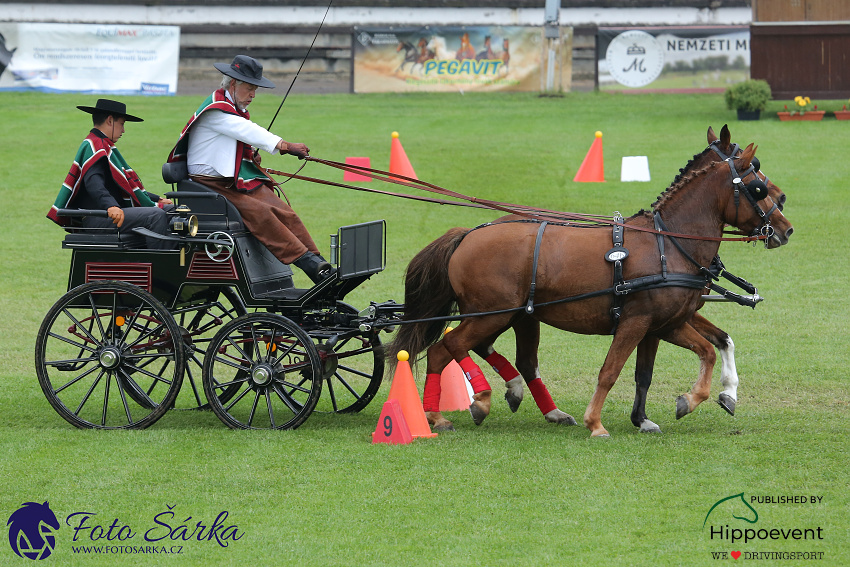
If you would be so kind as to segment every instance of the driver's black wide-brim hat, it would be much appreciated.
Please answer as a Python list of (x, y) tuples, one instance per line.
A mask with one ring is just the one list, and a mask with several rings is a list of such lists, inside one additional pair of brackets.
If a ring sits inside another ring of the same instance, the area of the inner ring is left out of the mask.
[(224, 63), (214, 63), (215, 68), (225, 75), (241, 81), (261, 87), (268, 88), (275, 88), (275, 84), (268, 79), (262, 76), (263, 68), (262, 64), (255, 59), (251, 57), (243, 55), (237, 55), (230, 64)]
[(125, 121), (136, 122), (143, 122), (141, 118), (131, 115), (126, 112), (126, 105), (122, 102), (106, 99), (98, 99), (96, 104), (94, 107), (86, 106), (77, 106), (77, 108), (90, 114), (99, 113), (106, 113), (106, 114), (118, 117), (123, 117)]

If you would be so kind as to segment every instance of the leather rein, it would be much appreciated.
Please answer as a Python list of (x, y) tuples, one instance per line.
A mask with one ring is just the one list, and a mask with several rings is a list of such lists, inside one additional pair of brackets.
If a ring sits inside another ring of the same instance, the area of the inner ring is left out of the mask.
[(285, 176), (287, 180), (294, 179), (325, 185), (443, 205), (449, 205), (496, 210), (504, 213), (541, 221), (579, 223), (572, 226), (620, 226), (633, 230), (678, 238), (706, 241), (734, 241), (753, 242), (766, 240), (770, 235), (764, 234), (736, 237), (717, 237), (696, 235), (673, 232), (654, 227), (642, 227), (624, 223), (621, 216), (619, 220), (601, 216), (557, 211), (541, 208), (500, 202), (468, 196), (418, 179), (377, 169), (307, 156), (305, 160), (317, 163), (352, 173), (369, 176), (380, 181), (409, 187), (456, 199), (450, 200), (392, 192), (368, 188), (306, 176), (292, 173), (269, 169), (264, 169), (267, 173)]

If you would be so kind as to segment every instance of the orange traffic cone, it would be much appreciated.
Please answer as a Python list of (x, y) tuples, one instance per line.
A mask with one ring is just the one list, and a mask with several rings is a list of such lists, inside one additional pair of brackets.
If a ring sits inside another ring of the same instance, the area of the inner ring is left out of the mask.
[(439, 409), (441, 411), (461, 411), (468, 410), (470, 405), (473, 401), (467, 388), (468, 383), (463, 371), (454, 359), (446, 367), (441, 374), (441, 391)]
[(574, 182), (604, 182), (602, 135), (601, 131), (595, 132), (595, 138), (574, 179)]
[[(470, 392), (472, 387), (468, 387), (468, 382), (463, 371), (455, 360), (451, 360), (441, 374), (441, 390), (439, 408), (440, 411), (463, 411), (468, 410), (470, 405), (473, 401)], [(448, 327), (444, 334), (452, 330), (452, 327)]]
[(400, 351), (397, 356), (398, 362), (388, 397), (388, 400), (397, 400), (400, 406), (407, 425), (413, 438), (424, 437), (436, 437), (437, 433), (432, 432), (426, 418), (422, 402), (408, 362), (409, 354), (405, 351)]
[[(359, 181), (368, 182), (372, 180), (372, 178), (365, 174), (352, 171), (344, 170), (343, 181)], [(349, 165), (367, 168), (370, 168), (370, 157), (346, 157), (345, 163)]]
[(392, 137), (389, 172), (419, 180), (400, 142), (398, 132), (392, 132)]
[(411, 443), (413, 439), (399, 403), (396, 399), (389, 399), (384, 405), (375, 430), (372, 435), (372, 443), (403, 444)]

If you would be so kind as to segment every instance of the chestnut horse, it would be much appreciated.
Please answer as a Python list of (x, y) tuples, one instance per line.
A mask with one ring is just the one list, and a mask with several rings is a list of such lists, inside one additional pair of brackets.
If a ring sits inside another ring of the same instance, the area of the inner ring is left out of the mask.
[[(511, 411), (517, 411), (524, 394), (522, 385), (523, 379), (528, 383), (534, 399), (547, 421), (558, 423), (570, 423), (565, 414), (557, 409), (542, 382), (531, 382), (540, 379), (537, 357), (537, 340), (539, 336), (539, 323), (532, 320), (525, 322), (522, 331), (516, 335), (518, 352), (528, 353), (523, 360), (517, 357), (517, 366), (524, 370), (521, 374), (503, 357), (496, 352), (493, 343), (477, 346), (473, 351), (486, 361), (491, 362), (495, 371), (504, 378), (507, 389), (505, 396)], [(737, 399), (738, 376), (734, 356), (734, 343), (729, 335), (697, 312), (688, 323), (719, 350), (721, 357), (721, 383), (723, 388), (716, 401), (729, 415), (734, 415)], [(652, 344), (653, 339), (649, 338), (638, 346), (638, 354), (635, 374), (636, 390), (631, 420), (643, 432), (660, 432), (659, 426), (647, 418), (645, 411), (646, 398), (651, 382), (657, 345)], [(677, 183), (683, 173), (700, 169), (713, 161), (721, 161), (741, 152), (737, 144), (732, 144), (728, 126), (724, 125), (719, 139), (710, 126), (707, 132), (708, 146), (699, 154), (695, 155), (679, 173), (672, 183)], [(786, 200), (785, 194), (760, 171), (758, 176), (766, 183), (769, 193), (781, 212)], [(786, 242), (792, 230), (785, 234), (775, 234), (764, 243), (767, 248), (775, 248)], [(498, 220), (515, 220), (520, 217), (510, 216)]]
[[(662, 339), (697, 352), (702, 363), (699, 377), (690, 393), (683, 395), (689, 413), (708, 396), (715, 357), (713, 346), (690, 325), (708, 277), (705, 268), (716, 254), (725, 223), (749, 233), (763, 229), (790, 235), (791, 225), (780, 215), (751, 164), (755, 151), (751, 144), (736, 161), (710, 163), (706, 168), (686, 174), (654, 203), (652, 212), (641, 211), (623, 223), (630, 257), (622, 264), (625, 286), (612, 287), (614, 268), (602, 258), (612, 245), (611, 228), (551, 223), (544, 236), (540, 223), (508, 222), (486, 225), (473, 230), (453, 229), (415, 256), (407, 270), (405, 320), (431, 319), (403, 325), (387, 352), (390, 359), (402, 348), (415, 355), (428, 347), (425, 405), (429, 420), (437, 429), (451, 425), (433, 405), (433, 384), (451, 358), (456, 359), (470, 378), (475, 394), (471, 410), (477, 424), (489, 413), (491, 390), (478, 367), (467, 354), (472, 347), (493, 341), (503, 330), (529, 320), (544, 322), (561, 329), (586, 334), (610, 334), (612, 326), (611, 310), (615, 296), (623, 298), (622, 312), (609, 353), (599, 375), (597, 388), (583, 419), (593, 436), (608, 435), (600, 420), (602, 405), (629, 355), (645, 337)], [(432, 319), (449, 315), (455, 303), (460, 313), (482, 315), (465, 318), (455, 330), (438, 343), (442, 325)], [(518, 315), (532, 295), (537, 304), (530, 316)], [(494, 250), (513, 250), (520, 253), (495, 255)], [(666, 253), (660, 250), (667, 241)]]

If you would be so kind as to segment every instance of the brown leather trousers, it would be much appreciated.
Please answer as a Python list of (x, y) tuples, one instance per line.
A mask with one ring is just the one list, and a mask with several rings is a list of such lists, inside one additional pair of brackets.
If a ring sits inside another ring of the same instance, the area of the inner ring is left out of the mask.
[(261, 242), (283, 263), (290, 264), (308, 251), (319, 255), (319, 250), (301, 220), (291, 207), (279, 198), (272, 189), (265, 185), (248, 193), (235, 191), (233, 178), (225, 178), (191, 175), (191, 179), (208, 187), (228, 199), (238, 210), (247, 229)]

